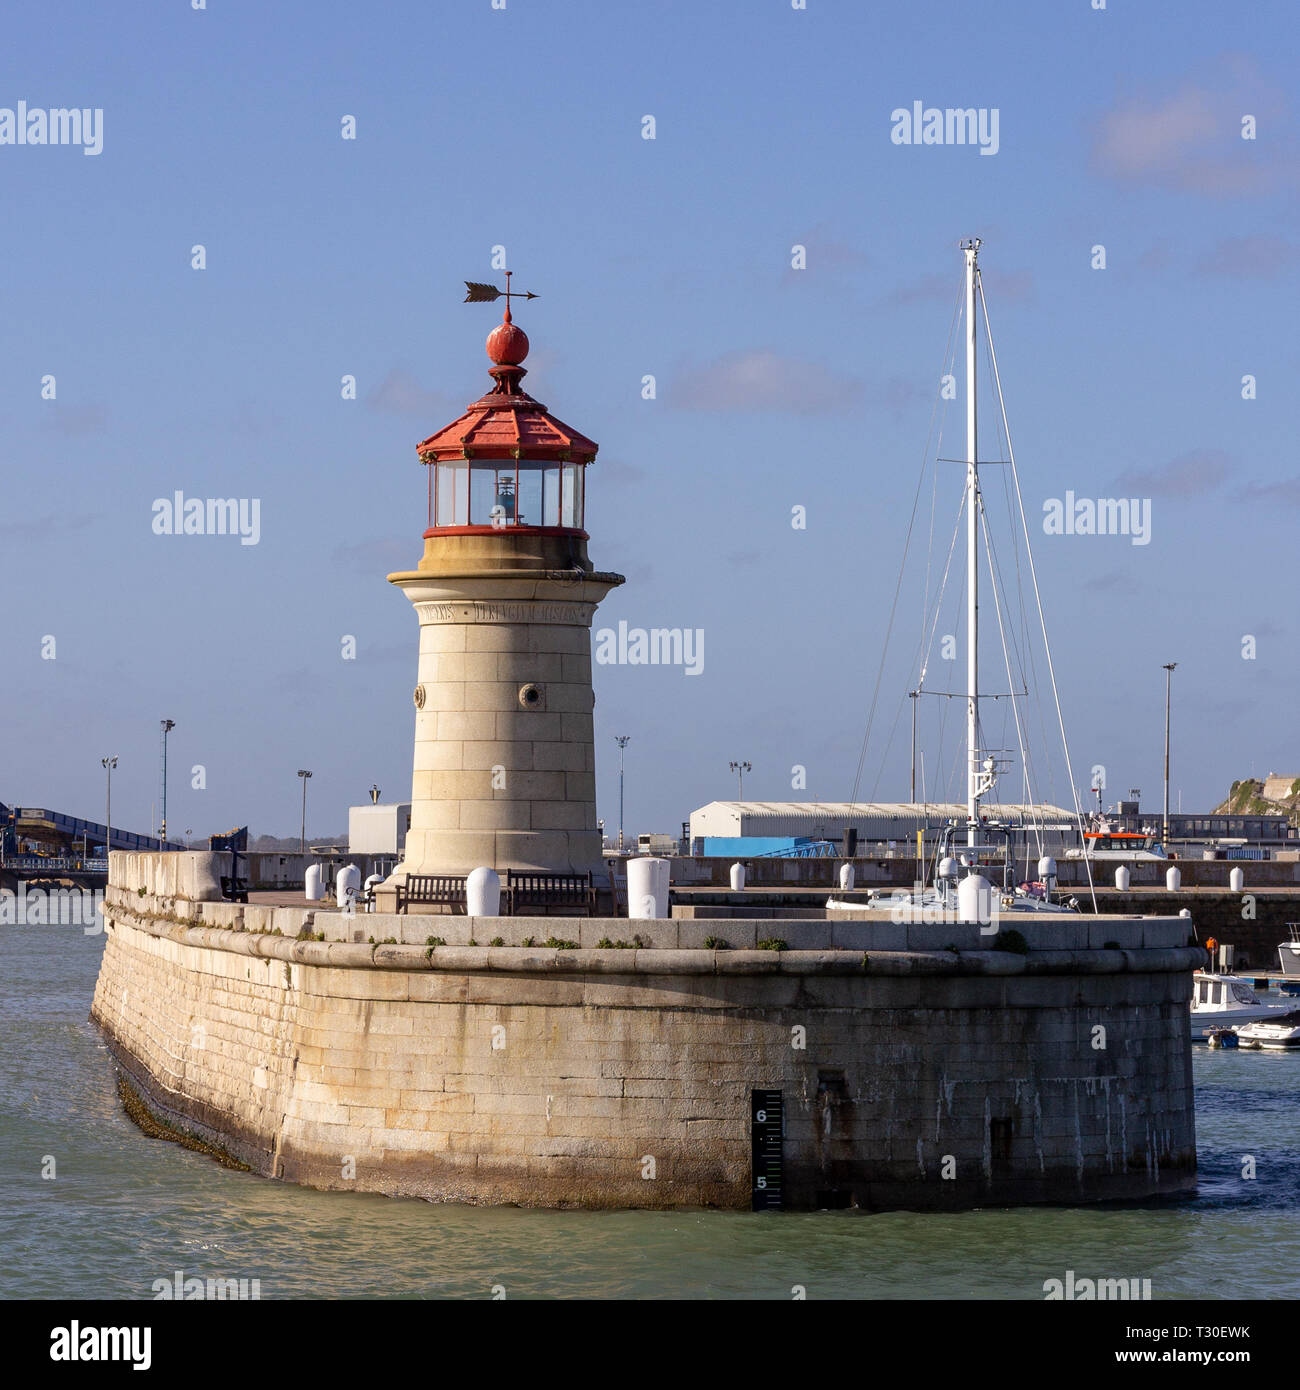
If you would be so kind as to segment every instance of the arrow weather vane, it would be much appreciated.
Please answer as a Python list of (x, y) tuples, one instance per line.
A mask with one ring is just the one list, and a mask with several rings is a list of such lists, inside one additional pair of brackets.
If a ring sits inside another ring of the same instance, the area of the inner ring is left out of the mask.
[(509, 315), (511, 297), (523, 297), (530, 300), (539, 296), (531, 292), (513, 291), (510, 287), (511, 270), (505, 272), (507, 283), (506, 288), (502, 290), (493, 285), (479, 282), (465, 282), (468, 291), (464, 302), (492, 302), (504, 295), (507, 300), (506, 310)]

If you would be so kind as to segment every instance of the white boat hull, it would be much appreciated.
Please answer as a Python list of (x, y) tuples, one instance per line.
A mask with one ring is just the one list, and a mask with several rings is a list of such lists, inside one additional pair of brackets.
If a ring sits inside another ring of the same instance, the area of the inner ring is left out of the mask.
[(1300, 1013), (1291, 1008), (1284, 1017), (1273, 1020), (1265, 1020), (1240, 1026), (1236, 1030), (1241, 1046), (1271, 1050), (1283, 1050), (1300, 1047)]
[(1192, 1010), (1191, 1032), (1193, 1040), (1204, 1041), (1209, 1029), (1228, 1026), (1235, 1028), (1239, 1033), (1242, 1025), (1266, 1020), (1288, 1012), (1288, 1005), (1257, 1005), (1240, 1007), (1236, 1009), (1216, 1008), (1205, 1010)]

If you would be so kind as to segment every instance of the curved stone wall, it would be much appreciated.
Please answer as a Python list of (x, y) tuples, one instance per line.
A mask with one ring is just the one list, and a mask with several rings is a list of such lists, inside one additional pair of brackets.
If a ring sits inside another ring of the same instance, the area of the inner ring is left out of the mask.
[[(302, 910), (202, 904), (113, 886), (106, 901), (107, 941), (92, 1013), (131, 1082), (158, 1117), (220, 1145), (261, 1173), (316, 1186), (485, 1203), (599, 1207), (750, 1206), (752, 1091), (781, 1090), (785, 1106), (784, 1203), (787, 1207), (958, 1208), (981, 1204), (1138, 1198), (1190, 1190), (1196, 1183), (1188, 1008), (1191, 970), (1205, 960), (1200, 947), (1143, 944), (1142, 923), (1116, 924), (1116, 939), (1134, 949), (1000, 951), (599, 949), (399, 945), (300, 940), (268, 933), (302, 923)], [(244, 929), (196, 925), (216, 911)]]

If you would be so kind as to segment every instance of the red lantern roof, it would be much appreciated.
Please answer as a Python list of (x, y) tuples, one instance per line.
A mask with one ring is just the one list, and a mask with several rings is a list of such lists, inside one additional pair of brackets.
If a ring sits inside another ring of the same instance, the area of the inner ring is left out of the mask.
[(494, 389), (470, 405), (464, 415), (419, 443), (416, 453), (425, 464), (461, 458), (527, 458), (591, 464), (599, 445), (552, 416), (543, 405), (521, 390), (520, 382), (527, 370), (520, 365), (530, 348), (526, 334), (513, 323), (508, 304), (502, 321), (487, 338), (486, 349), (494, 364), (489, 370), (496, 383)]

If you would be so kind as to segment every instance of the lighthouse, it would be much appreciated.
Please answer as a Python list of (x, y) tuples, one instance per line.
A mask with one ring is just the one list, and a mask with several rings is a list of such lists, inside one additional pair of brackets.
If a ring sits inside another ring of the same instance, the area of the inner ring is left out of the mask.
[[(419, 567), (387, 576), (414, 604), (420, 632), (410, 824), (403, 858), (380, 891), (384, 895), (412, 875), (465, 875), (479, 866), (579, 874), (603, 869), (595, 806), (591, 624), (597, 605), (624, 576), (595, 570), (588, 556), (585, 525), (586, 471), (595, 461), (598, 445), (558, 419), (522, 388), (529, 339), (513, 321), (508, 278), (503, 319), (486, 338), (493, 387), (455, 420), (417, 445), (418, 458), (428, 470), (428, 520)], [(500, 297), (494, 287), (470, 285), (469, 299)]]

